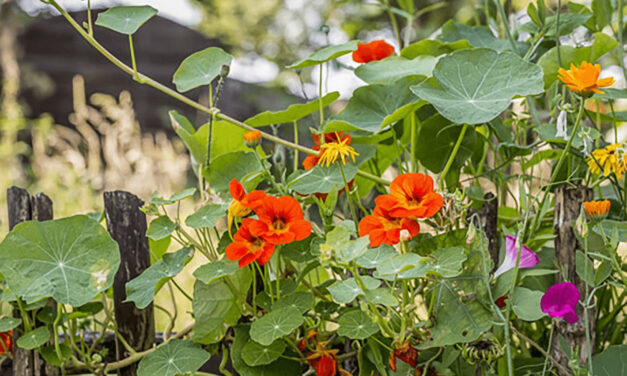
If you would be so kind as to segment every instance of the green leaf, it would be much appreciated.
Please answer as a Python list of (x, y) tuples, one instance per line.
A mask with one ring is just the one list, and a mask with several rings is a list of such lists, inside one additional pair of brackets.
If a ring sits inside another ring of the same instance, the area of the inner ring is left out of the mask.
[(598, 267), (595, 272), (595, 286), (599, 286), (600, 285), (611, 275), (612, 271), (612, 267), (611, 262), (607, 261), (603, 261)]
[(232, 56), (219, 47), (209, 47), (209, 48), (196, 52), (184, 59), (176, 71), (173, 78), (173, 82), (179, 92), (185, 92), (200, 86), (208, 85), (220, 74), (223, 65), (231, 66)]
[(576, 272), (578, 276), (590, 286), (593, 287), (595, 286), (595, 275), (594, 266), (592, 260), (586, 257), (584, 253), (577, 250), (575, 259), (576, 263)]
[(155, 295), (165, 283), (181, 272), (186, 262), (193, 254), (193, 250), (189, 248), (183, 248), (177, 252), (164, 254), (163, 258), (148, 268), (137, 277), (127, 283), (126, 286), (127, 301), (134, 302), (139, 309), (143, 309), (149, 305), (153, 300)]
[(261, 175), (262, 167), (254, 152), (237, 151), (237, 152), (228, 153), (221, 155), (214, 159), (208, 168), (203, 173), (210, 185), (211, 189), (220, 192), (227, 192), (229, 188), (229, 184), (232, 179), (238, 179), (250, 192), (250, 188), (254, 188), (261, 179)]
[(24, 349), (29, 350), (35, 349), (43, 345), (50, 339), (51, 335), (49, 330), (47, 326), (42, 326), (20, 336), (16, 342), (19, 347)]
[(208, 227), (206, 228), (214, 227), (217, 220), (225, 216), (226, 211), (229, 207), (227, 205), (217, 204), (208, 204), (198, 209), (195, 213), (191, 215), (186, 218), (185, 223), (188, 227), (196, 229), (203, 228)]
[(257, 127), (269, 125), (291, 123), (299, 120), (315, 112), (319, 111), (321, 101), (323, 108), (329, 105), (339, 98), (339, 92), (331, 92), (319, 99), (303, 104), (295, 104), (291, 105), (285, 110), (273, 112), (269, 111), (266, 111), (256, 115), (246, 120), (245, 123), (251, 126)]
[(172, 234), (176, 227), (176, 224), (171, 221), (168, 216), (161, 216), (150, 222), (146, 235), (149, 238), (153, 240), (160, 240), (165, 238)]
[[(612, 51), (618, 44), (613, 38), (603, 33), (599, 32), (594, 34), (594, 42), (589, 46), (576, 48), (571, 46), (559, 46), (562, 66), (567, 69), (573, 64), (578, 65), (585, 61), (589, 62), (593, 64), (602, 56), (608, 52)], [(538, 64), (542, 69), (544, 73), (544, 86), (548, 88), (553, 82), (557, 80), (558, 69), (560, 68), (557, 57), (557, 46), (547, 52), (538, 60)]]
[[(248, 131), (230, 122), (219, 120), (213, 122), (211, 130), (212, 134), (211, 139), (210, 158), (210, 162), (214, 161), (218, 156), (236, 151), (247, 151), (251, 150), (245, 145), (244, 134)], [(207, 127), (207, 133), (209, 128), (209, 124), (205, 124), (200, 128), (199, 132)], [(206, 155), (206, 150), (203, 151)]]
[(2, 317), (0, 320), (0, 332), (6, 332), (13, 329), (17, 328), (22, 322), (22, 320), (18, 318), (8, 317)]
[(394, 307), (398, 306), (398, 301), (396, 298), (388, 288), (379, 288), (372, 290), (367, 290), (364, 294), (367, 301), (374, 304), (380, 304), (385, 306)]
[(118, 269), (120, 261), (118, 245), (97, 222), (84, 215), (79, 215), (61, 219), (42, 222), (24, 222), (15, 227), (0, 245), (0, 272), (13, 293), (21, 297), (29, 304), (50, 297), (62, 304), (81, 306), (112, 285), (114, 276)]
[(62, 342), (59, 346), (63, 358), (59, 359), (56, 349), (54, 345), (50, 345), (46, 346), (39, 350), (39, 352), (44, 360), (48, 363), (54, 366), (61, 366), (70, 359), (73, 353), (71, 348)]
[(250, 340), (243, 346), (241, 356), (246, 364), (252, 367), (256, 366), (267, 365), (278, 359), (284, 352), (286, 348), (286, 344), (280, 340), (275, 341), (268, 346), (263, 346), (252, 340)]
[[(297, 375), (302, 374), (302, 366), (300, 362), (284, 358), (280, 358), (273, 362), (267, 365), (252, 367), (247, 365), (243, 358), (245, 345), (250, 342), (250, 338), (249, 334), (250, 324), (241, 324), (233, 328), (235, 331), (235, 338), (231, 350), (231, 358), (233, 367), (240, 376), (274, 376)], [(288, 354), (291, 355), (288, 348)]]
[(378, 265), (374, 275), (376, 277), (392, 281), (396, 279), (410, 279), (424, 277), (429, 269), (430, 259), (413, 253), (408, 253), (406, 254), (398, 255), (387, 260)]
[[(222, 279), (206, 284), (201, 281), (196, 281), (194, 288), (193, 310), (196, 321), (192, 339), (196, 342), (205, 344), (217, 342), (223, 337), (226, 331), (225, 324), (232, 326), (236, 324), (241, 315), (239, 301), (225, 282)], [(239, 269), (231, 278), (232, 282), (240, 292), (247, 291), (251, 283), (251, 277), (248, 269)]]
[(341, 262), (347, 263), (359, 256), (367, 251), (368, 243), (368, 238), (366, 237), (359, 238), (356, 240), (350, 240), (350, 234), (348, 230), (341, 226), (336, 226), (335, 228), (327, 233), (326, 242), (320, 245), (320, 250), (322, 253), (335, 255)]
[(426, 55), (435, 56), (435, 57), (446, 54), (449, 54), (457, 50), (471, 48), (472, 46), (465, 40), (460, 40), (448, 43), (437, 40), (426, 39), (409, 45), (401, 50), (401, 56), (409, 59), (413, 59), (419, 56)]
[(596, 26), (599, 31), (603, 30), (606, 26), (610, 24), (612, 20), (612, 16), (614, 12), (611, 1), (609, 0), (592, 0), (591, 8), (593, 12), (594, 16), (594, 21)]
[[(57, 314), (57, 313), (56, 309), (50, 306), (45, 306), (37, 312), (37, 320), (38, 320), (43, 323), (48, 324), (52, 324), (56, 318)], [(71, 313), (75, 313), (77, 311), (75, 311)]]
[(355, 69), (355, 75), (364, 81), (369, 84), (382, 84), (386, 85), (391, 84), (404, 77), (431, 76), (434, 67), (438, 59), (432, 56), (420, 56), (410, 60), (400, 56), (392, 56), (385, 59), (364, 64)]
[(166, 205), (170, 205), (189, 197), (191, 197), (196, 193), (196, 188), (188, 188), (180, 192), (173, 194), (169, 199), (162, 198), (158, 196), (158, 192), (154, 192), (149, 202), (151, 204), (159, 206)]
[(290, 307), (286, 307), (285, 309), (278, 311), (273, 311), (265, 315), (251, 324), (250, 336), (253, 340), (262, 345), (268, 346), (277, 339), (290, 333), (301, 325), (305, 320), (298, 309)]
[[(607, 237), (611, 238), (616, 231), (618, 236), (617, 240), (621, 242), (627, 242), (627, 222), (616, 221), (616, 220), (606, 219), (602, 221), (597, 225), (602, 227), (603, 231)], [(601, 233), (601, 230), (597, 231), (595, 225), (595, 232)]]
[(221, 278), (232, 274), (239, 270), (238, 262), (225, 259), (221, 259), (201, 266), (194, 271), (193, 275), (199, 280), (207, 284), (211, 283)]
[(360, 310), (352, 310), (342, 315), (338, 320), (339, 327), (337, 331), (338, 335), (345, 337), (361, 340), (370, 337), (379, 331), (378, 325), (373, 322), (367, 314)]
[(373, 133), (377, 133), (400, 120), (424, 104), (412, 94), (410, 87), (422, 81), (423, 77), (414, 78), (405, 77), (390, 85), (370, 85), (356, 89), (343, 111), (329, 119), (324, 126), (325, 132), (358, 130)]
[(200, 164), (205, 165), (206, 163), (208, 138), (208, 126), (204, 132), (197, 131), (185, 116), (181, 115), (176, 111), (172, 110), (169, 114), (173, 129), (181, 139), (190, 153), (193, 167), (195, 171), (197, 165)]
[(595, 376), (609, 376), (624, 375), (627, 370), (627, 345), (614, 345), (609, 347), (599, 354), (593, 355), (592, 362)]
[(287, 296), (282, 297), (274, 302), (272, 305), (272, 311), (278, 311), (283, 310), (288, 308), (292, 308), (297, 309), (300, 313), (304, 314), (308, 311), (313, 307), (314, 299), (313, 294), (309, 292), (295, 292)]
[(318, 65), (347, 54), (357, 49), (358, 41), (354, 40), (343, 44), (330, 46), (321, 49), (315, 52), (305, 59), (292, 64), (286, 67), (289, 69), (298, 69)]
[(177, 339), (173, 339), (161, 347), (159, 347), (152, 353), (143, 358), (139, 364), (137, 371), (137, 376), (152, 376), (156, 375), (165, 376), (173, 376), (193, 373), (199, 370), (210, 358), (210, 354), (197, 345), (189, 341)]
[(535, 321), (545, 316), (540, 307), (540, 302), (544, 292), (531, 290), (523, 287), (515, 287), (513, 295), (512, 308), (515, 314), (521, 319), (525, 321)]
[[(349, 303), (355, 299), (358, 296), (364, 293), (353, 277), (348, 279), (334, 282), (328, 289), (333, 299), (338, 303)], [(367, 290), (371, 290), (379, 287), (381, 282), (369, 276), (363, 276), (362, 279)]]
[(450, 278), (455, 277), (462, 273), (462, 265), (467, 259), (464, 248), (460, 247), (453, 247), (449, 248), (443, 248), (439, 249), (433, 253), (433, 257), (435, 257), (435, 261), (432, 262), (429, 272), (433, 273), (445, 278)]
[(627, 89), (618, 89), (608, 88), (604, 88), (601, 90), (605, 93), (603, 94), (599, 94), (597, 93), (593, 95), (593, 98), (612, 99), (622, 99), (627, 98)]
[[(559, 32), (560, 36), (567, 35), (573, 32), (578, 27), (582, 25), (591, 18), (591, 14), (561, 13), (560, 15)], [(555, 37), (556, 29), (556, 16), (551, 16), (546, 19), (546, 24), (544, 28), (548, 30), (545, 34), (546, 37)], [(534, 34), (539, 33), (539, 28), (534, 22), (529, 22), (522, 25), (519, 29), (520, 32), (526, 32)]]
[[(463, 40), (467, 40), (473, 47), (478, 47), (489, 48), (501, 52), (507, 50), (511, 50), (511, 45), (508, 40), (495, 37), (488, 27), (480, 26), (470, 26), (458, 23), (451, 20), (445, 23), (442, 27), (441, 35), (436, 38), (443, 42), (455, 42)], [(527, 47), (527, 44), (522, 42), (516, 42), (517, 52), (524, 53)]]
[(146, 22), (151, 18), (157, 14), (158, 10), (150, 6), (119, 6), (108, 9), (106, 12), (99, 13), (95, 24), (99, 26), (107, 28), (123, 34), (132, 35)]
[(538, 94), (544, 91), (542, 79), (542, 70), (536, 65), (528, 62), (516, 55), (508, 52), (498, 53), (489, 49), (478, 48), (470, 50), (460, 50), (440, 59), (433, 72), (433, 77), (410, 89), (419, 97), (434, 105), (443, 116), (456, 123), (478, 124), (490, 121), (508, 108), (514, 96), (519, 96)]
[[(293, 178), (288, 184), (293, 190), (301, 194), (324, 193), (330, 193), (334, 188), (339, 189), (344, 188), (344, 182), (338, 161), (330, 166), (317, 165), (313, 168)], [(359, 153), (354, 162), (349, 158), (343, 167), (346, 178), (349, 182), (356, 177), (359, 167), (372, 158), (375, 153), (375, 148), (370, 145), (365, 145), (353, 144), (355, 151)]]
[(360, 256), (355, 260), (356, 264), (361, 267), (368, 268), (376, 268), (380, 264), (386, 260), (391, 258), (397, 255), (398, 253), (394, 248), (388, 245), (384, 244), (379, 247), (372, 249), (367, 250), (364, 254)]

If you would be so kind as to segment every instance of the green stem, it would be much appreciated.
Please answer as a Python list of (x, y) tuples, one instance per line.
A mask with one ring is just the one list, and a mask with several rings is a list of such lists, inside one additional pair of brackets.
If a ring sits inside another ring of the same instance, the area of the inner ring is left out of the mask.
[(278, 193), (282, 194), (286, 193), (284, 188), (277, 183), (274, 177), (266, 166), (264, 162), (258, 154), (256, 149), (254, 153), (264, 172), (267, 176), (272, 186), (276, 189)]
[(618, 0), (617, 9), (618, 15), (617, 13), (618, 23), (618, 38), (619, 44), (618, 48), (619, 56), (619, 62), (622, 69), (624, 78), (627, 78), (627, 71), (624, 62), (624, 52), (623, 31), (624, 27), (623, 23), (624, 11), (624, 0)]
[(542, 374), (541, 376), (545, 376), (549, 359), (550, 355), (550, 351), (552, 344), (552, 340), (554, 332), (555, 325), (553, 321), (551, 323), (551, 328), (549, 336), (549, 339), (544, 362)]
[(556, 13), (556, 30), (555, 39), (557, 55), (557, 59), (559, 67), (562, 67), (562, 62), (561, 57), (560, 46), (559, 31), (561, 8), (562, 7), (561, 0), (558, 0), (558, 3)]
[(500, 1), (501, 0), (494, 0), (503, 23), (503, 26), (505, 30), (507, 38), (509, 41), (513, 51), (516, 53), (518, 53), (517, 47), (509, 28), (509, 25), (508, 20), (503, 7)]
[[(452, 165), (459, 150), (464, 137), (466, 132), (468, 128), (468, 124), (464, 124), (460, 133), (457, 141), (448, 160), (442, 173), (440, 177), (440, 189), (442, 190), (444, 189), (445, 179)], [(496, 0), (497, 2), (500, 0)]]
[[(589, 289), (586, 282), (584, 289), (584, 298), (586, 303), (584, 307), (584, 318), (586, 341), (588, 361), (587, 367), (590, 375), (594, 375), (592, 361), (592, 352), (590, 331), (589, 320), (589, 304), (590, 306), (589, 297)], [(584, 242), (584, 253), (586, 262), (590, 262), (590, 259), (588, 257), (588, 238), (586, 235)]]
[[(294, 143), (298, 145), (299, 139), (298, 129), (297, 120), (293, 121), (294, 139)], [(299, 162), (299, 153), (297, 149), (294, 149), (294, 166), (293, 170), (296, 171), (298, 170)]]
[(410, 115), (410, 139), (411, 144), (410, 153), (411, 167), (410, 165), (411, 172), (417, 172), (417, 161), (416, 157), (417, 139), (416, 140), (417, 134), (417, 130), (416, 115), (414, 111)]
[(190, 302), (193, 301), (193, 298), (186, 293), (177, 282), (173, 279), (171, 279), (171, 281), (176, 288), (187, 298)]
[(59, 339), (59, 335), (58, 326), (61, 320), (62, 314), (62, 304), (57, 304), (57, 314), (53, 323), (54, 342), (54, 346), (58, 359), (64, 359), (60, 346)]
[(137, 68), (136, 60), (135, 56), (133, 43), (132, 34), (128, 34), (129, 40), (129, 44), (131, 59), (133, 71), (133, 78), (137, 81), (139, 81), (139, 76)]
[(88, 25), (88, 34), (91, 36), (93, 36), (93, 26), (91, 12), (91, 0), (87, 0), (87, 7)]
[(402, 42), (396, 18), (393, 13), (389, 4), (389, 0), (384, 0), (384, 5), (390, 19), (394, 34), (399, 46), (399, 48), (402, 48)]
[[(319, 65), (319, 83), (318, 87), (319, 103), (320, 129), (322, 129), (322, 125), (324, 122), (324, 114), (322, 96), (323, 98), (323, 69), (324, 63)], [(321, 139), (321, 143), (324, 143), (324, 136), (322, 136)]]
[(277, 261), (276, 280), (276, 282), (277, 300), (280, 299), (280, 250), (281, 246), (277, 246), (276, 249)]
[(359, 233), (359, 225), (357, 219), (356, 213), (352, 202), (351, 194), (350, 190), (345, 174), (342, 161), (338, 161), (338, 165), (341, 173), (345, 188), (345, 192), (347, 197), (347, 199), (353, 220), (355, 224), (355, 231)]

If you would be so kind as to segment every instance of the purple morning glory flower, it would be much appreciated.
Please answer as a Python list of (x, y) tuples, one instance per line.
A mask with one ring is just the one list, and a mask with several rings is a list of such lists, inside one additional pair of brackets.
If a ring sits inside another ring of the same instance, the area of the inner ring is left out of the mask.
[[(516, 238), (506, 235), (506, 254), (503, 262), (495, 272), (493, 277), (497, 277), (502, 274), (515, 267), (517, 255)], [(538, 255), (527, 247), (521, 244), (521, 252), (519, 264), (519, 269), (534, 267), (539, 261)]]
[(581, 296), (577, 287), (573, 283), (567, 282), (551, 285), (541, 299), (541, 310), (545, 313), (552, 317), (562, 317), (569, 323), (576, 323), (578, 319), (576, 312), (576, 308)]

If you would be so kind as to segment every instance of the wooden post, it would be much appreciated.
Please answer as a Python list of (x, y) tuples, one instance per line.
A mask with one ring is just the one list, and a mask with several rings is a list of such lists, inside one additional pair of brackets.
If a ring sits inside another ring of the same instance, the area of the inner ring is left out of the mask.
[[(152, 347), (155, 341), (155, 333), (154, 310), (152, 303), (143, 310), (138, 309), (133, 302), (122, 303), (126, 300), (125, 284), (139, 275), (150, 266), (150, 255), (146, 233), (147, 229), (146, 216), (140, 209), (144, 203), (136, 196), (130, 193), (121, 191), (104, 192), (105, 213), (108, 229), (113, 239), (118, 243), (121, 257), (121, 263), (114, 280), (113, 288), (115, 317), (119, 333), (135, 351), (143, 351)], [(121, 342), (116, 339), (116, 356), (118, 360), (124, 359), (130, 355)], [(137, 364), (120, 370), (119, 375), (124, 376), (132, 376), (136, 375)]]
[[(576, 273), (575, 255), (577, 250), (583, 250), (576, 239), (573, 226), (579, 216), (583, 202), (591, 200), (593, 195), (591, 189), (583, 186), (562, 185), (555, 189), (555, 213), (554, 217), (555, 249), (555, 262), (566, 275), (567, 280), (577, 286), (583, 299), (587, 285), (580, 279)], [(588, 358), (588, 352), (592, 350), (587, 348), (586, 333), (583, 308), (579, 305), (576, 311), (579, 318), (578, 323), (570, 324), (563, 320), (557, 321), (551, 347), (551, 353), (556, 360), (568, 369), (568, 359), (562, 350), (558, 340), (560, 336), (564, 338), (567, 345), (579, 348), (579, 360), (581, 364), (586, 363)], [(590, 309), (588, 313), (591, 339), (591, 344), (595, 343), (595, 320), (594, 309)], [(563, 273), (558, 273), (555, 280), (559, 283), (564, 281)]]
[(492, 271), (494, 271), (498, 265), (499, 259), (498, 232), (497, 224), (498, 212), (498, 198), (491, 192), (489, 192), (484, 195), (484, 201), (480, 210), (476, 211), (471, 207), (468, 211), (468, 218), (470, 219), (473, 214), (477, 214), (480, 221), (480, 227), (484, 232), (488, 240), (488, 249), (493, 265)]
[[(30, 220), (44, 221), (53, 219), (53, 205), (51, 199), (43, 193), (39, 193), (31, 197), (27, 190), (13, 186), (7, 190), (7, 197), (9, 224), (10, 231), (17, 225), (22, 222)], [(59, 369), (45, 364), (37, 352), (23, 349), (14, 345), (14, 357), (12, 362), (13, 376), (54, 376), (59, 374)], [(24, 330), (22, 325), (14, 332), (13, 343), (15, 344), (20, 335)], [(15, 310), (14, 317), (21, 318), (19, 311)], [(53, 301), (48, 304), (55, 304)]]

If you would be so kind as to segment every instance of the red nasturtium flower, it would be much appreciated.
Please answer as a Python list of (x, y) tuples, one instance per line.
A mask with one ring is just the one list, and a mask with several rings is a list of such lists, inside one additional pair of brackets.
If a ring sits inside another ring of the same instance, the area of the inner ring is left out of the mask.
[(251, 223), (250, 230), (254, 236), (261, 237), (268, 242), (277, 245), (289, 243), (305, 239), (311, 233), (312, 229), (311, 223), (304, 219), (304, 215), (301, 207), (297, 200), (290, 196), (284, 196), (278, 197), (270, 196), (266, 196), (259, 207), (254, 210), (259, 219)]
[(506, 306), (506, 301), (508, 298), (507, 294), (502, 296), (496, 299), (495, 304), (500, 308), (502, 308)]
[(4, 354), (7, 350), (13, 353), (12, 341), (13, 343), (13, 332), (14, 331), (10, 330), (6, 332), (0, 332), (0, 354)]
[(362, 43), (358, 44), (357, 50), (353, 51), (352, 56), (353, 60), (358, 63), (367, 63), (371, 61), (375, 61), (380, 60), (393, 55), (394, 53), (394, 47), (383, 40), (377, 40), (367, 43)]
[(260, 265), (264, 265), (271, 257), (275, 249), (275, 245), (266, 241), (262, 237), (252, 235), (250, 229), (251, 225), (256, 220), (249, 218), (242, 219), (242, 225), (234, 236), (234, 241), (226, 247), (225, 254), (228, 259), (233, 261), (235, 260), (239, 260), (239, 268), (243, 267), (256, 260)]
[(394, 245), (400, 242), (401, 238), (401, 231), (405, 230), (409, 233), (409, 237), (416, 236), (420, 230), (420, 226), (416, 220), (408, 218), (396, 218), (391, 216), (386, 210), (381, 207), (376, 207), (372, 215), (367, 216), (362, 219), (359, 224), (359, 236), (369, 235), (370, 247), (378, 247), (383, 243), (390, 245)]
[(406, 173), (398, 176), (393, 180), (390, 186), (390, 194), (378, 196), (375, 200), (376, 205), (381, 207), (387, 210), (391, 216), (399, 218), (411, 217), (412, 218), (424, 218), (433, 216), (443, 207), (443, 199), (441, 195), (433, 191), (433, 180), (430, 176), (419, 173)]
[(390, 353), (390, 357), (388, 362), (390, 367), (393, 371), (397, 370), (396, 362), (396, 358), (401, 360), (415, 368), (417, 364), (418, 351), (407, 342), (402, 344), (395, 344), (394, 350)]
[(256, 190), (247, 195), (246, 192), (242, 185), (235, 179), (230, 181), (229, 189), (230, 193), (233, 198), (233, 200), (228, 209), (228, 224), (229, 232), (234, 219), (235, 218), (244, 217), (257, 207), (259, 206), (262, 201), (266, 196), (265, 192), (260, 190)]

